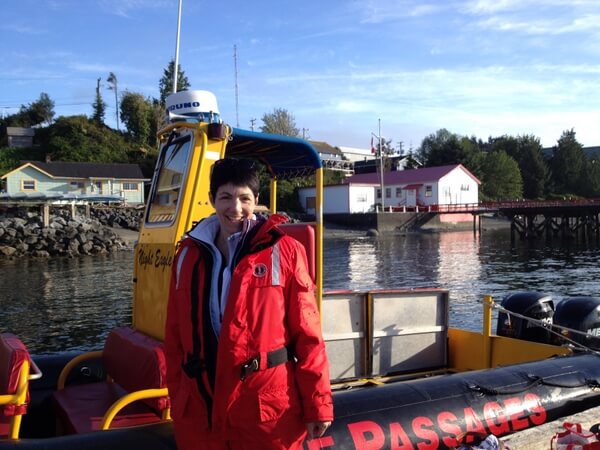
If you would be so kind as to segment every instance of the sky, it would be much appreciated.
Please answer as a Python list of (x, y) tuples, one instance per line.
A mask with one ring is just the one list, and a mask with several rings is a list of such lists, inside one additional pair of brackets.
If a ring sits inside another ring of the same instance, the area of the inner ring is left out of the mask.
[[(586, 146), (600, 145), (600, 2), (596, 0), (314, 0), (293, 1), (279, 0), (183, 0), (179, 62), (193, 89), (211, 90), (217, 97), (222, 120), (245, 129), (260, 128), (262, 117), (280, 107), (292, 114), (304, 137), (338, 146), (369, 148), (372, 135), (380, 135), (406, 150), (418, 148), (424, 138), (442, 128), (459, 135), (484, 139), (504, 135), (535, 135), (544, 147), (554, 146), (564, 131), (573, 129), (579, 142)], [(175, 56), (178, 0), (0, 0), (0, 115), (14, 114), (21, 106), (35, 102), (43, 91), (55, 102), (56, 116), (82, 114), (91, 116), (97, 81), (101, 77), (102, 96), (107, 103), (106, 125), (116, 128), (114, 91), (107, 90), (106, 79), (111, 71), (117, 76), (119, 89), (159, 98), (159, 81), (168, 63)]]

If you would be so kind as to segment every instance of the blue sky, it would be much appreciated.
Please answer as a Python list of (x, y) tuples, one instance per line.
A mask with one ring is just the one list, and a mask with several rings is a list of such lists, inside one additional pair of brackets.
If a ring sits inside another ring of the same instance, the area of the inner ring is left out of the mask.
[[(596, 0), (373, 0), (353, 1), (331, 0), (276, 1), (256, 0), (183, 0), (180, 63), (193, 88), (213, 91), (217, 96), (223, 120), (236, 126), (234, 44), (238, 50), (239, 127), (250, 128), (253, 117), (259, 127), (261, 117), (275, 108), (287, 109), (310, 138), (339, 146), (368, 147), (381, 119), (382, 136), (416, 149), (424, 137), (440, 129), (487, 140), (488, 136), (534, 134), (546, 146), (553, 146), (563, 131), (573, 128), (579, 141), (586, 146), (600, 145), (600, 3)], [(45, 91), (56, 102), (56, 115), (91, 114), (97, 78), (101, 76), (103, 85), (110, 71), (117, 75), (119, 88), (158, 98), (158, 82), (167, 63), (174, 55), (178, 0), (2, 0), (0, 15), (0, 115), (14, 114), (20, 105), (33, 102)], [(101, 91), (108, 105), (106, 123), (115, 128), (113, 91)]]

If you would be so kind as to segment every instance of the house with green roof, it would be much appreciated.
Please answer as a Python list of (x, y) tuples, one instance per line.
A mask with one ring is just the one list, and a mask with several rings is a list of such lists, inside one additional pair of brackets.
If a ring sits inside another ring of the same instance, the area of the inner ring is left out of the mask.
[(114, 201), (135, 205), (144, 204), (144, 183), (151, 179), (144, 177), (139, 165), (133, 164), (70, 162), (51, 162), (27, 161), (20, 166), (0, 177), (3, 189), (2, 198), (17, 200), (52, 200), (87, 201), (91, 202)]

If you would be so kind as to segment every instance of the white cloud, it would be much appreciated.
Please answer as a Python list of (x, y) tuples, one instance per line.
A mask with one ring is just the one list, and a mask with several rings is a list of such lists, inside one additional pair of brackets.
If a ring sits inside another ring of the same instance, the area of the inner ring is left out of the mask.
[(361, 17), (360, 22), (364, 24), (378, 24), (388, 22), (396, 21), (403, 18), (418, 17), (433, 14), (447, 9), (449, 7), (441, 3), (432, 2), (430, 3), (425, 3), (414, 0), (398, 0), (394, 1), (384, 0), (368, 0), (355, 3), (354, 7)]
[(36, 27), (31, 27), (31, 26), (13, 23), (14, 24), (4, 24), (0, 25), (0, 31), (11, 33), (25, 34), (32, 35), (37, 35), (46, 33), (46, 31)]
[(105, 12), (124, 17), (129, 17), (131, 12), (136, 10), (149, 9), (169, 8), (173, 10), (175, 15), (177, 8), (177, 4), (175, 0), (100, 0), (99, 5)]
[(567, 33), (571, 33), (591, 31), (596, 31), (600, 15), (588, 15), (569, 21), (564, 18), (549, 19), (523, 20), (494, 16), (477, 22), (478, 26), (483, 29), (489, 29), (507, 32), (518, 32), (533, 35), (558, 35)]

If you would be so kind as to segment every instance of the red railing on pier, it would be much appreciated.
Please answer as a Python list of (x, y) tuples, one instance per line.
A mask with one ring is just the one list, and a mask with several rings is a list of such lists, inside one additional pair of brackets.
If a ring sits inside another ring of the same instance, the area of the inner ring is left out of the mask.
[(586, 207), (600, 206), (600, 198), (592, 199), (575, 199), (553, 200), (515, 200), (489, 201), (476, 203), (456, 204), (441, 204), (406, 206), (392, 206), (386, 209), (386, 211), (397, 212), (423, 212), (446, 213), (466, 213), (479, 214), (487, 212), (497, 212), (501, 210), (521, 210), (547, 208)]

